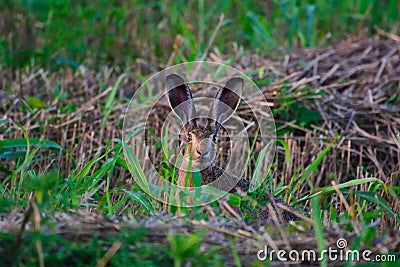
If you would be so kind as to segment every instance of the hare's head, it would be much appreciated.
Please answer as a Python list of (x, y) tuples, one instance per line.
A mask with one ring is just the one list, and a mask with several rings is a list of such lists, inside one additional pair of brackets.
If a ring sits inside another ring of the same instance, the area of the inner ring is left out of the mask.
[(217, 148), (215, 142), (219, 130), (223, 123), (231, 117), (237, 108), (240, 101), (241, 92), (244, 82), (242, 78), (236, 77), (229, 79), (223, 87), (218, 92), (213, 100), (210, 99), (210, 112), (205, 126), (199, 125), (197, 121), (197, 116), (195, 107), (190, 88), (183, 78), (175, 74), (171, 74), (166, 77), (166, 81), (168, 89), (168, 96), (171, 108), (183, 123), (183, 127), (186, 137), (186, 151), (184, 154), (184, 161), (191, 162), (191, 167), (201, 170), (211, 165), (215, 160), (217, 152)]

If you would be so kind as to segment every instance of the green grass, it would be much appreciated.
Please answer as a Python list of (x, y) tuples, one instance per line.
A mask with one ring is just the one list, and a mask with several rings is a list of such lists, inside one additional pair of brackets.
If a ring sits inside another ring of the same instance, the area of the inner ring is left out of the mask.
[[(185, 260), (192, 262), (193, 266), (204, 266), (204, 264), (208, 264), (221, 266), (220, 260), (215, 251), (211, 251), (201, 257), (197, 260), (201, 238), (200, 234), (194, 234), (188, 238), (181, 235), (170, 235), (168, 238), (170, 244), (160, 244), (145, 242), (145, 238), (149, 234), (149, 230), (145, 229), (135, 229), (135, 232), (122, 230), (119, 234), (105, 238), (99, 233), (93, 236), (85, 243), (71, 240), (55, 234), (41, 235), (34, 233), (27, 234), (20, 245), (20, 250), (13, 251), (13, 246), (9, 246), (7, 242), (12, 244), (14, 240), (13, 236), (6, 234), (0, 234), (0, 244), (6, 248), (6, 253), (14, 257), (2, 257), (0, 262), (3, 266), (13, 264), (13, 266), (39, 266), (39, 261), (37, 255), (37, 250), (33, 241), (41, 241), (43, 248), (43, 253), (46, 266), (68, 265), (77, 266), (94, 266), (98, 264), (113, 244), (119, 244), (120, 246), (115, 257), (108, 261), (106, 266), (144, 266), (172, 266), (175, 262), (175, 266)], [(183, 242), (188, 240), (193, 240), (191, 243)]]
[[(1, 185), (0, 200), (2, 212), (9, 212), (16, 209), (27, 209), (29, 203), (35, 203), (37, 210), (42, 214), (51, 214), (56, 211), (84, 208), (92, 208), (111, 217), (123, 214), (152, 216), (161, 204), (148, 196), (140, 189), (149, 187), (147, 179), (135, 155), (120, 139), (109, 140), (103, 153), (92, 157), (74, 167), (66, 177), (62, 177), (60, 171), (45, 171), (40, 169), (41, 162), (59, 158), (53, 151), (68, 155), (68, 147), (65, 151), (60, 145), (50, 140), (31, 139), (25, 129), (19, 126), (20, 130), (25, 133), (25, 138), (0, 140), (0, 156), (9, 158), (14, 164), (12, 168), (4, 167), (6, 176)], [(46, 264), (52, 265), (67, 263), (88, 266), (99, 262), (110, 246), (116, 242), (123, 242), (123, 247), (111, 261), (111, 266), (122, 264), (128, 266), (144, 261), (151, 265), (157, 266), (165, 264), (179, 266), (185, 262), (200, 264), (214, 263), (218, 266), (222, 265), (218, 256), (218, 249), (212, 250), (205, 254), (200, 251), (202, 234), (182, 235), (171, 235), (167, 238), (169, 243), (158, 246), (153, 243), (144, 241), (134, 233), (123, 232), (119, 236), (106, 238), (92, 237), (82, 248), (82, 244), (76, 241), (71, 241), (55, 234), (47, 235), (32, 232), (25, 236), (21, 242), (17, 244), (13, 255), (20, 255), (13, 260), (20, 266), (36, 266), (41, 254)], [(384, 184), (376, 178), (353, 179), (338, 185), (314, 188), (311, 175), (318, 172), (318, 167), (331, 150), (334, 140), (307, 166), (303, 166), (291, 179), (292, 183), (286, 186), (268, 187), (275, 196), (284, 196), (284, 200), (292, 203), (307, 215), (300, 204), (309, 200), (313, 202), (311, 216), (317, 223), (315, 229), (319, 250), (324, 249), (322, 224), (346, 223), (353, 218), (357, 218), (364, 226), (362, 239), (373, 239), (376, 233), (370, 231), (371, 227), (368, 222), (387, 216), (399, 218), (382, 196), (388, 194), (399, 200), (398, 187)], [(351, 207), (355, 215), (349, 215), (348, 210), (338, 210), (332, 207), (330, 202), (319, 201), (319, 197), (331, 198), (338, 190), (349, 203), (353, 197), (357, 205)], [(132, 184), (128, 190), (123, 184), (112, 183), (121, 170), (129, 171), (139, 184)], [(231, 204), (244, 208), (255, 209), (250, 198), (231, 197)], [(289, 145), (283, 140), (278, 141), (285, 150), (286, 161), (290, 161)], [(368, 184), (369, 191), (350, 190), (362, 184)], [(322, 222), (322, 215), (336, 213), (329, 221)], [(253, 198), (265, 193), (263, 187), (251, 194)], [(6, 243), (11, 237), (6, 234), (1, 234), (0, 243)], [(197, 214), (195, 218), (199, 220), (208, 220), (206, 216)], [(240, 262), (233, 247), (232, 252), (236, 262), (239, 266)], [(256, 161), (255, 170), (259, 169), (262, 161)], [(130, 249), (129, 242), (133, 242), (135, 249)], [(132, 134), (136, 134), (144, 128), (138, 128)], [(309, 185), (299, 188), (300, 183)], [(37, 243), (44, 251), (39, 252)], [(8, 254), (10, 247), (2, 253)], [(298, 198), (300, 189), (303, 197)], [(126, 152), (126, 160), (122, 152)], [(104, 105), (110, 105), (108, 100)]]
[[(119, 0), (113, 1), (100, 0), (90, 1), (69, 1), (38, 0), (34, 1), (10, 0), (2, 3), (0, 7), (6, 14), (0, 18), (6, 26), (0, 34), (0, 59), (3, 65), (17, 67), (43, 65), (49, 68), (59, 68), (65, 66), (76, 68), (82, 64), (90, 68), (100, 69), (105, 64), (110, 64), (128, 67), (138, 58), (143, 58), (151, 62), (164, 63), (175, 53), (173, 63), (177, 63), (199, 59), (208, 48), (211, 40), (211, 47), (217, 47), (224, 54), (233, 52), (233, 42), (253, 52), (272, 53), (277, 47), (311, 47), (328, 44), (343, 37), (349, 33), (358, 33), (365, 28), (368, 33), (375, 33), (375, 27), (399, 33), (399, 3), (395, 0), (384, 1), (366, 0), (349, 1), (345, 0), (333, 1), (314, 0), (300, 1), (291, 0), (262, 2), (253, 0), (239, 2), (230, 0), (220, 1), (201, 0), (197, 1), (141, 1), (135, 0), (123, 1)], [(221, 14), (226, 15), (215, 38), (211, 37)], [(176, 42), (176, 36), (182, 36), (182, 42)], [(7, 37), (6, 32), (18, 33)]]
[[(205, 52), (216, 48), (223, 54), (234, 53), (234, 43), (244, 47), (245, 51), (277, 55), (280, 47), (293, 48), (327, 45), (349, 34), (356, 34), (363, 29), (373, 34), (377, 27), (395, 33), (399, 31), (399, 1), (358, 0), (354, 1), (269, 1), (262, 4), (258, 1), (147, 1), (52, 1), (48, 0), (0, 2), (0, 20), (6, 27), (0, 35), (0, 71), (13, 69), (20, 71), (43, 68), (64, 74), (64, 69), (78, 69), (81, 64), (100, 73), (106, 72), (106, 65), (115, 66), (117, 70), (130, 70), (134, 62), (139, 58), (151, 63), (173, 64), (201, 58)], [(126, 217), (137, 222), (144, 218), (151, 218), (162, 208), (162, 204), (147, 195), (149, 183), (134, 152), (126, 144), (127, 140), (112, 138), (98, 141), (100, 149), (82, 161), (76, 161), (76, 147), (67, 147), (45, 137), (50, 123), (57, 123), (63, 115), (76, 112), (80, 104), (69, 100), (71, 92), (62, 88), (63, 81), (52, 81), (52, 99), (45, 101), (36, 95), (28, 96), (17, 111), (36, 121), (39, 127), (29, 133), (19, 122), (8, 119), (0, 120), (0, 131), (19, 136), (0, 140), (0, 213), (10, 214), (14, 211), (37, 212), (43, 216), (42, 225), (54, 230), (54, 222), (48, 218), (57, 211), (69, 212), (83, 209), (105, 214), (110, 218)], [(287, 184), (271, 172), (264, 186), (247, 196), (230, 195), (228, 203), (236, 207), (256, 209), (256, 198), (268, 191), (281, 198), (315, 221), (314, 229), (319, 251), (325, 248), (324, 227), (342, 225), (346, 233), (352, 233), (356, 226), (360, 231), (353, 245), (355, 250), (363, 243), (369, 244), (392, 229), (379, 233), (374, 225), (376, 221), (396, 221), (400, 219), (390, 202), (400, 201), (400, 187), (395, 184), (386, 184), (374, 177), (357, 178), (351, 176), (337, 184), (330, 184), (336, 177), (323, 177), (321, 187), (315, 187), (319, 169), (326, 159), (332, 156), (332, 148), (339, 138), (321, 144), (321, 152), (303, 166), (296, 166)], [(200, 248), (205, 233), (169, 233), (166, 243), (157, 244), (146, 239), (149, 234), (147, 229), (135, 229), (108, 236), (100, 233), (82, 242), (65, 236), (39, 231), (25, 231), (22, 240), (16, 240), (15, 235), (0, 233), (0, 263), (21, 266), (38, 266), (43, 258), (47, 266), (66, 265), (92, 266), (100, 262), (112, 245), (121, 243), (121, 247), (108, 263), (112, 266), (181, 266), (189, 263), (195, 266), (223, 266), (218, 245), (206, 253)], [(278, 98), (282, 105), (273, 111), (280, 119), (308, 129), (322, 121), (321, 115), (310, 109), (306, 102), (298, 103), (296, 94), (316, 96), (309, 87), (293, 93), (282, 91)], [(101, 122), (97, 133), (104, 132), (116, 105), (126, 100), (117, 97), (127, 75), (123, 74), (115, 78), (106, 100), (99, 99)], [(278, 145), (283, 155), (282, 164), (289, 170), (291, 159), (291, 146), (283, 139), (278, 139)], [(232, 241), (229, 248), (236, 266), (243, 265)], [(195, 207), (193, 219), (198, 221), (211, 219)], [(46, 118), (37, 118), (41, 110), (52, 109), (57, 115)], [(173, 170), (162, 164), (164, 179), (174, 179)], [(295, 132), (295, 128), (278, 128), (279, 137)], [(100, 77), (99, 93), (108, 89)], [(254, 159), (256, 176), (262, 163)], [(155, 140), (157, 147), (168, 139), (167, 135), (161, 140)], [(190, 216), (189, 210), (183, 209), (187, 223)], [(132, 71), (143, 81), (146, 75)], [(144, 127), (138, 127), (130, 135), (143, 131)], [(331, 201), (339, 195), (343, 197), (336, 204)], [(168, 207), (168, 212), (175, 214), (176, 207)], [(263, 85), (271, 83), (269, 79), (257, 82)], [(77, 147), (82, 145), (82, 137), (77, 137)], [(71, 163), (69, 167), (57, 165), (67, 161)], [(10, 84), (5, 83), (5, 91), (12, 90)], [(219, 206), (213, 202), (211, 209), (217, 211)], [(134, 176), (135, 183), (124, 178)], [(184, 42), (175, 41), (180, 34)], [(218, 25), (221, 14), (226, 18)]]
[[(41, 225), (54, 230), (55, 224), (50, 218), (56, 212), (76, 212), (81, 209), (94, 210), (111, 218), (127, 217), (139, 224), (140, 219), (151, 218), (163, 208), (162, 204), (146, 194), (149, 190), (149, 182), (134, 152), (126, 144), (130, 138), (145, 130), (143, 126), (135, 129), (122, 140), (117, 138), (100, 140), (104, 147), (96, 153), (91, 154), (83, 161), (77, 162), (74, 158), (79, 151), (72, 147), (63, 147), (55, 141), (31, 136), (41, 136), (48, 128), (47, 120), (52, 121), (54, 116), (43, 120), (37, 119), (40, 129), (29, 133), (22, 125), (9, 119), (0, 120), (0, 129), (8, 134), (25, 136), (21, 138), (7, 138), (0, 141), (0, 178), (0, 212), (7, 214), (17, 211), (23, 211), (27, 214), (39, 214), (43, 215)], [(400, 200), (399, 186), (395, 184), (386, 184), (373, 176), (359, 179), (351, 177), (336, 184), (329, 184), (337, 178), (329, 176), (322, 179), (321, 186), (315, 186), (319, 171), (325, 160), (330, 157), (334, 146), (340, 138), (336, 136), (331, 142), (321, 142), (322, 148), (318, 154), (314, 155), (313, 160), (301, 166), (296, 166), (287, 184), (274, 173), (269, 173), (264, 185), (245, 196), (230, 195), (228, 203), (235, 207), (256, 212), (267, 203), (257, 203), (260, 197), (269, 192), (294, 206), (300, 212), (313, 219), (316, 224), (314, 229), (319, 251), (326, 247), (324, 241), (324, 231), (327, 226), (341, 227), (345, 226), (343, 231), (351, 234), (355, 228), (359, 231), (354, 247), (360, 247), (363, 243), (370, 244), (375, 238), (379, 238), (392, 229), (374, 231), (374, 223), (380, 220), (384, 223), (399, 220), (399, 216), (394, 209), (393, 203)], [(9, 261), (14, 260), (16, 265), (23, 266), (35, 265), (42, 260), (50, 265), (66, 263), (88, 266), (99, 262), (112, 245), (121, 242), (121, 248), (111, 260), (110, 265), (124, 264), (130, 266), (142, 261), (154, 266), (168, 264), (178, 266), (188, 262), (193, 263), (195, 257), (202, 263), (223, 266), (219, 246), (205, 253), (200, 249), (204, 234), (170, 234), (167, 239), (168, 243), (158, 245), (136, 235), (136, 230), (130, 234), (124, 231), (117, 236), (104, 234), (79, 242), (67, 237), (42, 230), (24, 232), (23, 238), (17, 241), (7, 234), (0, 234), (0, 244), (13, 244), (0, 251), (3, 255), (21, 255), (11, 258), (4, 256), (2, 260)], [(110, 90), (110, 95), (98, 101), (100, 113), (99, 131), (104, 130), (104, 126), (111, 117), (114, 105), (120, 101), (116, 95), (116, 90), (121, 86), (124, 76), (118, 76)], [(54, 97), (43, 106), (23, 103), (17, 111), (34, 118), (54, 100), (61, 101), (61, 92), (55, 92)], [(180, 210), (185, 215), (183, 221), (187, 224), (192, 219), (197, 221), (214, 219), (205, 214), (201, 208)], [(282, 166), (290, 167), (292, 147), (283, 139), (278, 139), (278, 145), (283, 154)], [(262, 167), (265, 150), (261, 150), (256, 158), (249, 161), (254, 163), (254, 175), (259, 177), (259, 171)], [(167, 131), (160, 141), (153, 132), (149, 131), (157, 148), (162, 143), (167, 144), (169, 138)], [(231, 247), (230, 252), (238, 267), (242, 264), (235, 247)], [(63, 114), (62, 108), (71, 104), (66, 96), (55, 114)], [(174, 170), (167, 167), (161, 174), (164, 179), (170, 179)], [(59, 158), (71, 161), (70, 167), (56, 165)], [(294, 102), (288, 97), (281, 102), (288, 101), (286, 108), (290, 107)], [(172, 215), (178, 210), (174, 207), (168, 207), (167, 211)], [(308, 128), (309, 124), (302, 124), (302, 120), (298, 119), (295, 124)], [(134, 177), (136, 182), (126, 183), (126, 177)], [(219, 208), (216, 202), (209, 207), (217, 212)], [(166, 164), (168, 155), (163, 155), (163, 163)], [(297, 118), (297, 114), (291, 114), (288, 118)], [(277, 170), (277, 166), (272, 165), (270, 170)], [(219, 214), (216, 218), (224, 220), (223, 216)], [(331, 200), (340, 197), (336, 204)], [(77, 137), (78, 145), (82, 145), (81, 141)], [(135, 249), (130, 248), (132, 241)], [(75, 255), (71, 261), (69, 255)], [(24, 218), (32, 218), (26, 214)], [(245, 216), (245, 220), (253, 220)]]

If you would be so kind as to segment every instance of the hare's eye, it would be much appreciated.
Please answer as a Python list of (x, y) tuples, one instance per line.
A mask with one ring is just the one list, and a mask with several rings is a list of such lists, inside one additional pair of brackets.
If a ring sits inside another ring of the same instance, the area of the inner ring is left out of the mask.
[(187, 136), (187, 142), (190, 142), (192, 139), (192, 135), (190, 132)]

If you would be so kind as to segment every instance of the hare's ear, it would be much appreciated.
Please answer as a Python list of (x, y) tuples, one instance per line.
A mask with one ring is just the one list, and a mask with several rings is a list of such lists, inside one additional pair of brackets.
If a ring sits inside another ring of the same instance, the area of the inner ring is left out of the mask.
[(244, 84), (244, 80), (239, 77), (235, 77), (228, 80), (226, 84), (223, 88), (219, 90), (216, 96), (216, 100), (214, 103), (214, 107), (213, 114), (217, 124), (217, 128), (230, 118), (236, 110), (239, 104), (240, 100), (241, 92)]
[(188, 85), (187, 85), (182, 77), (176, 74), (171, 74), (166, 77), (166, 82), (168, 90), (168, 96), (170, 105), (172, 109), (175, 113), (182, 121), (184, 125), (195, 126), (196, 123), (194, 119), (196, 114), (192, 96), (191, 91)]

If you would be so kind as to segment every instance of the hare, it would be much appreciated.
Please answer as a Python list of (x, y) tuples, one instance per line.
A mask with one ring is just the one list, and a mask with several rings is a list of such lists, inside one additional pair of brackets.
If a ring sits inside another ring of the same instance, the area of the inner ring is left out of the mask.
[[(198, 125), (196, 117), (196, 111), (191, 90), (188, 85), (182, 77), (176, 74), (171, 74), (166, 77), (166, 81), (168, 92), (168, 96), (170, 107), (183, 123), (183, 129), (186, 135), (186, 151), (184, 152), (182, 164), (179, 171), (177, 185), (179, 186), (192, 188), (194, 186), (192, 170), (196, 169), (200, 170), (202, 185), (209, 184), (221, 190), (233, 193), (239, 190), (245, 192), (250, 188), (251, 182), (243, 178), (230, 175), (215, 163), (217, 156), (218, 148), (216, 144), (218, 133), (224, 122), (228, 120), (236, 110), (240, 102), (241, 91), (244, 85), (244, 80), (239, 77), (230, 78), (226, 83), (226, 85), (219, 90), (214, 99), (206, 125), (202, 126)], [(295, 220), (298, 218), (294, 215), (293, 208), (275, 197), (265, 196), (274, 203), (279, 203), (285, 207), (281, 214), (285, 221)], [(268, 211), (264, 208), (261, 214), (257, 216), (263, 218), (268, 216)], [(224, 179), (217, 179), (221, 177), (222, 175)], [(214, 181), (223, 181), (219, 183)]]

